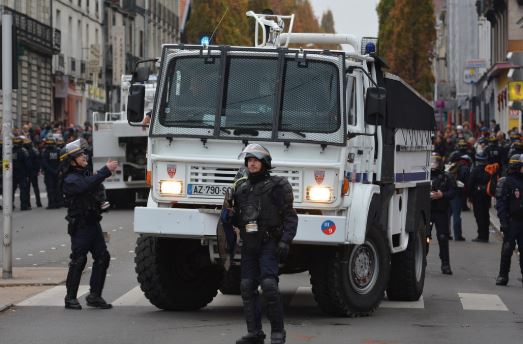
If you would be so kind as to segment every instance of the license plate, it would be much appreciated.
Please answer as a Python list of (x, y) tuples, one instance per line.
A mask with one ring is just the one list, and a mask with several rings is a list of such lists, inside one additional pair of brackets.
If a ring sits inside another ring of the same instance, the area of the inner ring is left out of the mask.
[(188, 184), (187, 189), (187, 194), (190, 196), (196, 196), (219, 197), (223, 197), (227, 189), (232, 186), (228, 184), (215, 184), (211, 185), (201, 184)]

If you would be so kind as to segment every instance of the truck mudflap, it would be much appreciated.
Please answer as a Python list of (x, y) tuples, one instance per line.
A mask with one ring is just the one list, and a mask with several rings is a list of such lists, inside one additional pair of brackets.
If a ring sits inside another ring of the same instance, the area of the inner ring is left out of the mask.
[[(218, 221), (218, 214), (213, 212), (201, 211), (197, 209), (163, 208), (136, 207), (134, 213), (134, 232), (144, 234), (163, 236), (194, 238), (203, 238), (216, 237), (216, 228)], [(346, 244), (346, 217), (342, 216), (331, 216), (301, 215), (300, 213), (299, 218), (297, 234), (293, 242), (307, 244)]]

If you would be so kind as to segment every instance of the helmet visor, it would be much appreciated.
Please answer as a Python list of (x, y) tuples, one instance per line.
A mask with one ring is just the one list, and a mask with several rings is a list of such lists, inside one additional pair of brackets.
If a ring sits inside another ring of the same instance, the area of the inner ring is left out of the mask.
[(262, 146), (258, 144), (248, 144), (243, 151), (239, 154), (238, 159), (244, 159), (250, 157), (254, 157), (258, 159), (259, 160), (261, 160), (271, 155), (270, 154), (263, 146)]

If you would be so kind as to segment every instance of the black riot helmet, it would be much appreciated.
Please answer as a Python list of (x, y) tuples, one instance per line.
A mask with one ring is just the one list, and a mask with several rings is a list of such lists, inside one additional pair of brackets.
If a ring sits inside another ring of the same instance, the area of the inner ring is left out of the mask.
[(248, 144), (240, 154), (239, 153), (238, 159), (243, 159), (246, 167), (248, 159), (253, 157), (261, 161), (263, 166), (266, 170), (270, 170), (272, 168), (271, 163), (272, 159), (270, 153), (266, 148), (259, 144)]
[(519, 171), (523, 165), (523, 154), (515, 154), (511, 156), (509, 160), (509, 165), (508, 167), (513, 170)]
[(459, 140), (457, 144), (457, 148), (460, 150), (467, 150), (468, 148), (468, 143), (464, 140)]
[(71, 142), (67, 144), (61, 149), (60, 156), (60, 161), (71, 161), (82, 154), (84, 154), (85, 149), (87, 148), (80, 138), (76, 140)]
[(442, 156), (438, 153), (437, 152), (433, 152), (431, 155), (430, 164), (431, 170), (435, 170), (442, 171), (443, 169), (443, 165), (444, 165)]

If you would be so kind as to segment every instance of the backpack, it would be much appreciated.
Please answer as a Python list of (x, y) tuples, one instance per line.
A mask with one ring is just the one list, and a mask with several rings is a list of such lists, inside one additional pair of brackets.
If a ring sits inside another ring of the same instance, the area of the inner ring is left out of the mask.
[(491, 197), (495, 197), (496, 193), (497, 184), (500, 177), (500, 173), (499, 164), (497, 163), (493, 163), (491, 164), (487, 164), (484, 169), (485, 171), (489, 176), (489, 180), (486, 186), (486, 191), (487, 195)]

